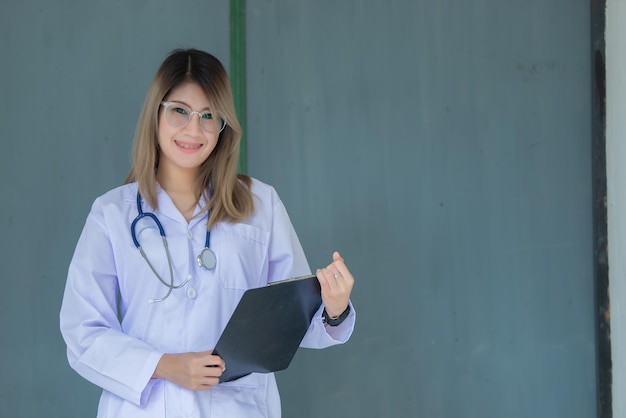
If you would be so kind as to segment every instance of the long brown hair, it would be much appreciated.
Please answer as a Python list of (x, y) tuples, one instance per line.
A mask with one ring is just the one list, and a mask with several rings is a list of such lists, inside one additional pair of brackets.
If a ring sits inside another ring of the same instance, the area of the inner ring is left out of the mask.
[(236, 173), (242, 130), (236, 116), (228, 75), (219, 60), (212, 55), (195, 49), (179, 49), (173, 51), (160, 66), (149, 88), (137, 126), (134, 141), (132, 160), (132, 167), (125, 183), (137, 181), (140, 193), (152, 208), (157, 209), (156, 171), (159, 163), (158, 134), (158, 127), (161, 102), (171, 90), (186, 82), (196, 83), (204, 92), (210, 104), (212, 113), (224, 119), (227, 124), (220, 134), (216, 146), (210, 155), (201, 165), (195, 184), (198, 200), (203, 193), (208, 202), (204, 210), (211, 209), (211, 215), (208, 224), (209, 228), (221, 221), (225, 221), (234, 223), (248, 219), (254, 210), (250, 178)]

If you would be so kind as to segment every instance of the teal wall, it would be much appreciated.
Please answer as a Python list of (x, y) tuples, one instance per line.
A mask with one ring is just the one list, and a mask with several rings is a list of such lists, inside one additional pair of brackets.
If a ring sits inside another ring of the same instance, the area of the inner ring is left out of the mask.
[(0, 211), (0, 255), (1, 259), (0, 328), (3, 334), (0, 361), (0, 417), (43, 417), (81, 418), (95, 416), (99, 389), (79, 377), (67, 364), (64, 344), (59, 332), (58, 318), (67, 267), (89, 209), (95, 197), (122, 183), (128, 171), (135, 125), (150, 82), (158, 66), (170, 50), (178, 47), (193, 46), (211, 51), (227, 65), (229, 60), (228, 25), (229, 10), (227, 2), (185, 1), (114, 1), (28, 0), (0, 3), (0, 121), (2, 128), (0, 155), (1, 200)]
[[(247, 2), (248, 173), (275, 186), (288, 209), (313, 267), (327, 264), (332, 250), (340, 249), (358, 278), (353, 297), (359, 320), (351, 342), (322, 351), (301, 350), (288, 370), (278, 374), (285, 417), (577, 417), (595, 416), (595, 361), (592, 264), (589, 3), (580, 0), (430, 1), (301, 1)], [(143, 98), (157, 65), (173, 47), (192, 46), (212, 51), (229, 67), (228, 3), (207, 1), (97, 2), (31, 0), (0, 4), (0, 121), (2, 125), (0, 233), (0, 325), (4, 333), (0, 359), (0, 417), (94, 417), (99, 390), (70, 370), (57, 325), (67, 265), (90, 205), (96, 196), (121, 183), (128, 169), (133, 132)]]
[(590, 6), (588, 1), (541, 0), (471, 1), (324, 1), (248, 2), (248, 167), (250, 174), (274, 184), (285, 203), (313, 266), (325, 265), (332, 249), (340, 249), (356, 273), (354, 300), (358, 316), (356, 333), (347, 345), (319, 352), (301, 350), (293, 365), (279, 376), (286, 417), (313, 417), (586, 418), (595, 416), (595, 363), (591, 177)]

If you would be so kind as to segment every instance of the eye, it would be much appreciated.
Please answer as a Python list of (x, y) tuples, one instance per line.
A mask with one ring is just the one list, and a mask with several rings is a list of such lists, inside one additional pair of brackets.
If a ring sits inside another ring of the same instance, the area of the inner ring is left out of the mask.
[(209, 120), (213, 119), (213, 117), (211, 113), (205, 112), (207, 113), (202, 113), (201, 117), (203, 118), (201, 119)]
[(173, 106), (171, 110), (173, 111), (171, 112), (177, 113), (183, 115), (187, 115), (188, 113), (187, 109), (184, 108), (179, 106)]

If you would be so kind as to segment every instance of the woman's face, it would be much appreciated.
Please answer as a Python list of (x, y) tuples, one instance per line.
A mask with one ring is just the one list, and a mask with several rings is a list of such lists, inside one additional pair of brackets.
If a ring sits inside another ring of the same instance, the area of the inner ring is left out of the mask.
[[(210, 132), (206, 128), (209, 117), (205, 112), (211, 112), (208, 99), (201, 88), (196, 83), (187, 82), (176, 87), (164, 98), (164, 102), (174, 103), (167, 109), (162, 104), (159, 114), (158, 143), (160, 148), (159, 153), (159, 165), (158, 169), (161, 174), (172, 173), (179, 170), (188, 171), (196, 171), (199, 167), (209, 156), (216, 146), (220, 131)], [(199, 113), (191, 113), (189, 121), (183, 126), (176, 127), (184, 117), (183, 115), (190, 111)], [(201, 118), (206, 119), (202, 123), (205, 127), (204, 130), (201, 125)], [(166, 117), (166, 112), (170, 112), (171, 119)], [(174, 124), (170, 123), (177, 120), (179, 122)]]

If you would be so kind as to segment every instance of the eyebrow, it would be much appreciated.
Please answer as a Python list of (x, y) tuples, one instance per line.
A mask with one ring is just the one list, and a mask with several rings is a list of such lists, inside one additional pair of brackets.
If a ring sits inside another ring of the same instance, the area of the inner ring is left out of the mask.
[[(192, 106), (189, 104), (181, 100), (168, 100), (168, 101), (182, 104), (193, 110)], [(208, 106), (204, 108), (199, 111), (202, 112), (206, 111), (211, 112), (210, 106), (209, 108)]]

